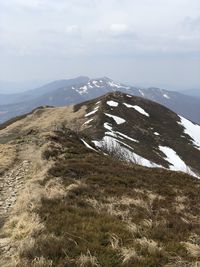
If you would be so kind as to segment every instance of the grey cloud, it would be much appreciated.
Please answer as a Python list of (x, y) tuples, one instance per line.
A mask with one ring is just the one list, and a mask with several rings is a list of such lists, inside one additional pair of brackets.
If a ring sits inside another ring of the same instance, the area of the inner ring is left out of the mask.
[(200, 16), (194, 18), (188, 17), (186, 17), (183, 21), (182, 23), (184, 27), (190, 30), (195, 31), (197, 30), (200, 31)]
[[(26, 77), (30, 79), (37, 75), (46, 76), (52, 78), (52, 72), (59, 76), (62, 71), (68, 72), (68, 77), (83, 74), (87, 70), (86, 74), (111, 75), (132, 80), (130, 72), (128, 76), (122, 72), (129, 72), (126, 68), (119, 68), (120, 64), (127, 65), (135, 71), (137, 65), (143, 66), (143, 79), (150, 80), (147, 68), (154, 57), (159, 62), (154, 71), (159, 70), (158, 64), (166, 64), (166, 71), (170, 64), (163, 63), (167, 56), (176, 58), (176, 65), (184, 72), (183, 59), (188, 58), (185, 64), (189, 66), (188, 71), (188, 84), (194, 80), (194, 74), (199, 63), (192, 66), (193, 58), (198, 58), (200, 53), (200, 38), (199, 34), (200, 24), (200, 17), (198, 13), (200, 6), (199, 0), (170, 0), (164, 1), (158, 0), (53, 0), (8, 0), (0, 2), (0, 55), (1, 59), (0, 66), (1, 75), (6, 77), (0, 79), (23, 79), (26, 71)], [(156, 77), (161, 81), (165, 81), (163, 77), (168, 76), (160, 65), (163, 72)], [(177, 82), (173, 76), (170, 83)], [(19, 64), (21, 71), (15, 68)]]

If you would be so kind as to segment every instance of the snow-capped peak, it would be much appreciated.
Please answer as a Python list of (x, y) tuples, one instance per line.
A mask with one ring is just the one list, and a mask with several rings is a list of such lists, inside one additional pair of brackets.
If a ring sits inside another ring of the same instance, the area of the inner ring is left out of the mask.
[(72, 89), (79, 93), (81, 95), (87, 95), (91, 92), (94, 92), (94, 90), (99, 90), (102, 94), (102, 92), (105, 93), (112, 91), (116, 91), (122, 89), (130, 89), (130, 87), (122, 84), (111, 79), (107, 77), (101, 77), (103, 78), (90, 79), (84, 84), (79, 85), (75, 87), (73, 85)]

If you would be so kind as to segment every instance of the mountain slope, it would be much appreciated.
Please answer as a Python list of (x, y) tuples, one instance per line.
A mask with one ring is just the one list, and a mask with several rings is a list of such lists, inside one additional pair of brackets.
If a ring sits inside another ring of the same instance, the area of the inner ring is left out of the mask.
[(200, 106), (200, 100), (197, 98), (177, 92), (170, 91), (157, 88), (147, 88), (149, 89), (144, 89), (134, 90), (134, 94), (132, 91), (132, 94), (146, 98), (159, 103), (171, 109), (175, 112), (195, 122), (200, 123), (200, 114), (199, 110)]
[[(160, 166), (186, 172), (195, 171), (200, 172), (199, 164), (200, 154), (200, 126), (196, 125), (172, 112), (168, 109), (154, 102), (141, 98), (117, 92), (96, 99), (98, 100), (86, 102), (88, 107), (86, 117), (86, 121), (83, 127), (85, 132), (91, 136), (97, 146), (106, 150), (114, 150), (115, 154), (118, 147), (119, 152), (119, 156), (125, 157), (129, 160), (145, 166), (156, 167)], [(78, 109), (82, 104), (75, 106)], [(195, 139), (196, 143), (192, 140)]]
[[(118, 145), (123, 157), (125, 157), (129, 160), (148, 167), (163, 167), (190, 173), (193, 175), (200, 172), (199, 162), (200, 154), (200, 126), (189, 121), (166, 108), (156, 103), (149, 100), (117, 92), (113, 92), (105, 95), (94, 100), (88, 101), (74, 106), (75, 113), (73, 111), (73, 106), (68, 107), (39, 109), (24, 118), (6, 128), (0, 136), (0, 141), (10, 139), (14, 136), (23, 135), (25, 128), (27, 132), (36, 131), (42, 127), (45, 129), (50, 127), (55, 121), (59, 121), (60, 125), (64, 124), (73, 118), (75, 114), (82, 114), (80, 118), (74, 121), (80, 131), (90, 136), (90, 141), (99, 148), (110, 150), (115, 149)], [(72, 129), (75, 127), (71, 121)], [(3, 124), (0, 128), (4, 128)]]
[[(31, 101), (36, 98), (37, 98), (46, 94), (48, 94), (60, 88), (63, 88), (69, 86), (81, 84), (86, 82), (90, 79), (89, 78), (84, 76), (82, 76), (72, 79), (64, 80), (60, 80), (54, 81), (38, 88), (26, 91), (21, 93), (11, 94), (0, 94), (0, 105), (5, 105), (21, 103), (19, 105), (26, 104), (22, 102), (26, 102), (31, 100)], [(38, 106), (34, 106), (34, 108), (36, 107)]]
[[(177, 92), (173, 92), (156, 88), (143, 89), (124, 85), (116, 82), (106, 77), (95, 79), (90, 79), (87, 77), (79, 77), (75, 79), (56, 81), (40, 88), (29, 91), (22, 94), (12, 95), (7, 96), (3, 95), (0, 101), (0, 122), (3, 122), (15, 116), (24, 114), (39, 106), (47, 105), (54, 106), (63, 106), (78, 103), (98, 97), (109, 92), (120, 91), (152, 100), (161, 104), (171, 109), (175, 112), (195, 122), (200, 123), (200, 100), (194, 97), (185, 95)], [(6, 105), (2, 105), (2, 103), (6, 103)]]
[[(173, 138), (179, 138), (194, 160), (194, 153), (198, 153), (191, 138), (183, 133), (184, 129), (179, 123), (180, 119), (175, 113), (153, 102), (117, 92), (74, 106), (58, 108), (40, 108), (28, 115), (1, 126), (0, 135), (0, 149), (1, 153), (0, 164), (1, 175), (0, 214), (1, 227), (0, 236), (0, 266), (33, 267), (45, 266), (60, 267), (100, 266), (104, 267), (123, 266), (152, 267), (163, 266), (168, 267), (197, 266), (200, 259), (199, 230), (200, 204), (200, 184), (199, 180), (185, 173), (168, 171), (163, 168), (147, 168), (124, 161), (110, 151), (111, 155), (102, 154), (102, 148), (95, 147), (93, 141), (101, 142), (105, 135), (111, 136), (125, 144), (122, 148), (129, 146), (134, 147), (134, 151), (145, 157), (151, 149), (153, 156), (149, 160), (154, 160), (158, 164), (169, 165), (160, 151), (157, 157), (152, 148), (155, 145), (172, 145), (176, 149)], [(159, 111), (162, 115), (162, 121), (157, 121)], [(182, 141), (180, 134), (185, 136)], [(191, 168), (196, 169), (191, 163)]]
[(184, 90), (182, 91), (184, 94), (196, 97), (200, 97), (200, 89), (187, 89), (189, 90)]

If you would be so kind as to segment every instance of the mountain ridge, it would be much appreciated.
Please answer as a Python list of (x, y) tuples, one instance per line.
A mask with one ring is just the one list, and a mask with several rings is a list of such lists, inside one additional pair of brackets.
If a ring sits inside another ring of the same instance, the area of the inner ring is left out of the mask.
[[(15, 103), (7, 105), (0, 105), (0, 123), (15, 116), (23, 114), (29, 112), (33, 109), (39, 106), (47, 105), (54, 106), (63, 106), (71, 104), (76, 104), (97, 97), (106, 93), (115, 91), (119, 90), (125, 93), (129, 93), (133, 95), (140, 96), (154, 101), (166, 106), (171, 109), (183, 116), (195, 122), (200, 123), (200, 116), (199, 112), (200, 100), (191, 96), (187, 96), (177, 92), (173, 92), (162, 89), (153, 88), (145, 89), (130, 86), (115, 82), (111, 79), (105, 77), (97, 79), (90, 79), (87, 77), (79, 77), (79, 78), (65, 81), (70, 85), (64, 87), (60, 86), (55, 88), (55, 84), (50, 84), (50, 92), (48, 92), (48, 84), (45, 90), (36, 89), (37, 93), (31, 100), (28, 100), (21, 103)], [(27, 96), (25, 95), (25, 100)]]
[[(185, 165), (185, 172), (187, 171), (194, 175), (193, 171), (188, 167), (190, 166), (200, 173), (198, 158), (200, 157), (200, 141), (197, 135), (200, 133), (200, 126), (189, 121), (179, 116), (165, 107), (157, 103), (150, 100), (139, 97), (129, 95), (119, 92), (112, 92), (92, 100), (87, 101), (73, 106), (57, 108), (51, 107), (44, 107), (37, 109), (26, 116), (16, 118), (16, 124), (12, 119), (9, 123), (2, 124), (1, 129), (5, 128), (3, 136), (0, 133), (0, 141), (12, 138), (12, 136), (19, 135), (20, 127), (23, 129), (27, 127), (27, 132), (32, 131), (36, 131), (40, 127), (51, 127), (55, 120), (60, 120), (60, 124), (65, 123), (67, 120), (63, 114), (68, 114), (72, 129), (76, 128), (80, 131), (89, 135), (93, 139), (90, 141), (100, 141), (104, 138), (110, 139), (111, 143), (117, 141), (117, 145), (121, 144), (133, 153), (134, 150), (136, 158), (140, 161), (144, 160), (148, 166), (158, 165), (158, 167), (168, 167), (172, 164), (167, 164), (163, 157), (167, 156), (163, 151), (170, 148), (169, 152), (180, 155)], [(83, 115), (76, 119), (76, 123), (73, 122), (74, 116), (79, 113)], [(127, 149), (124, 153), (130, 153)], [(110, 144), (104, 142), (106, 146)], [(22, 126), (14, 126), (18, 124)], [(30, 124), (29, 120), (33, 121)]]
[[(0, 130), (0, 191), (0, 265), (8, 267), (37, 267), (41, 266), (64, 267), (96, 266), (107, 267), (135, 266), (140, 267), (169, 267), (196, 266), (200, 258), (199, 231), (200, 201), (200, 180), (184, 172), (167, 170), (171, 165), (162, 150), (158, 151), (159, 146), (173, 144), (173, 149), (178, 136), (187, 149), (183, 149), (181, 157), (190, 164), (186, 157), (196, 158), (192, 151), (200, 152), (191, 136), (186, 134), (179, 116), (165, 107), (149, 100), (117, 92), (113, 92), (89, 101), (68, 107), (52, 107), (40, 108), (9, 123), (5, 123)], [(99, 145), (105, 136), (110, 136), (119, 142), (121, 148), (130, 148), (131, 152), (147, 158), (148, 153), (154, 153), (152, 147), (157, 143), (157, 164), (164, 164), (163, 168), (147, 168), (127, 159), (123, 149), (120, 155)], [(156, 122), (161, 115), (158, 129)], [(194, 165), (190, 168), (197, 169)], [(173, 123), (173, 127), (167, 127)]]

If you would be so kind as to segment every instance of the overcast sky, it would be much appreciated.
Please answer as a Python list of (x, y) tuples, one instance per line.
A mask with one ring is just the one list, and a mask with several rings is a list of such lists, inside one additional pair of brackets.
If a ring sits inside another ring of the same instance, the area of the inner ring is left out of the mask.
[(164, 87), (185, 88), (200, 87), (200, 0), (0, 0), (0, 80), (9, 81), (49, 80), (74, 77), (80, 75), (86, 75), (93, 77), (108, 76), (118, 81), (149, 86), (155, 85)]

